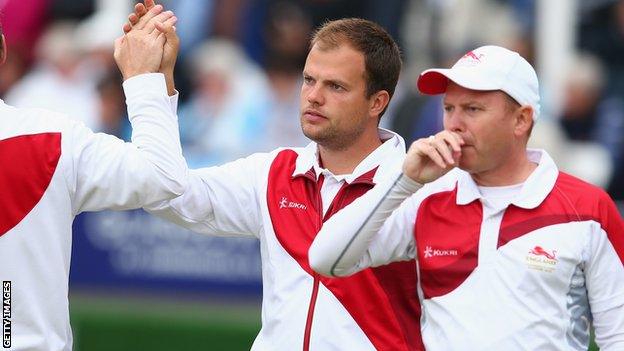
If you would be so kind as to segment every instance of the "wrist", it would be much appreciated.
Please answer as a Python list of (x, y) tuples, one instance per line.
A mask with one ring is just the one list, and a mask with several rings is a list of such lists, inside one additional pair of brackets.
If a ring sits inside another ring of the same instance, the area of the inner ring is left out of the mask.
[(134, 71), (130, 71), (122, 72), (122, 76), (124, 81), (136, 76), (143, 74), (150, 73), (150, 71), (146, 70), (132, 70)]
[(418, 182), (409, 176), (404, 173), (403, 172), (397, 181), (397, 186), (401, 187), (402, 189), (411, 193), (414, 193), (421, 188), (422, 188), (423, 184)]
[(168, 95), (171, 96), (175, 95), (176, 91), (175, 88), (175, 84), (174, 80), (173, 71), (169, 71), (171, 72), (161, 72), (164, 74), (165, 78), (165, 83), (166, 81)]

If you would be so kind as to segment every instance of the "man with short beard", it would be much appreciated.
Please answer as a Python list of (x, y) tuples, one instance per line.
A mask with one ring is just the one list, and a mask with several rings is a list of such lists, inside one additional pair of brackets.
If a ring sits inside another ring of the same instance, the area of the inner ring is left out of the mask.
[(314, 141), (304, 148), (281, 148), (269, 153), (260, 153), (217, 167), (191, 170), (188, 189), (180, 198), (149, 207), (150, 212), (196, 232), (213, 235), (254, 237), (260, 240), (263, 278), (262, 327), (251, 350), (420, 350), (419, 306), (415, 288), (415, 267), (413, 263), (399, 263), (363, 271), (353, 277), (338, 279), (321, 277), (309, 268), (307, 254), (310, 244), (326, 220), (400, 168), (405, 152), (404, 141), (395, 133), (378, 128), (379, 120), (386, 109), (395, 89), (401, 67), (399, 48), (391, 37), (377, 24), (361, 19), (344, 19), (326, 23), (314, 34), (304, 69), (301, 93), (300, 117), (303, 133)]

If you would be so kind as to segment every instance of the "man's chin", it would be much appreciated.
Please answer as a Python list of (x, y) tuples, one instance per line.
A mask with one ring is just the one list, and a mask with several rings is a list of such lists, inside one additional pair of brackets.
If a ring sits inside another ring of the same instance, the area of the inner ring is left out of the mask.
[(475, 165), (464, 157), (461, 157), (459, 160), (458, 164), (458, 168), (471, 174), (476, 172)]
[(309, 139), (319, 144), (323, 144), (323, 143), (325, 140), (325, 138), (323, 138), (322, 134), (316, 133), (307, 132), (304, 130), (303, 134)]
[(316, 142), (317, 142), (324, 139), (323, 137), (325, 133), (322, 129), (310, 124), (303, 121), (302, 122), (302, 126), (301, 124), (303, 134), (308, 138)]

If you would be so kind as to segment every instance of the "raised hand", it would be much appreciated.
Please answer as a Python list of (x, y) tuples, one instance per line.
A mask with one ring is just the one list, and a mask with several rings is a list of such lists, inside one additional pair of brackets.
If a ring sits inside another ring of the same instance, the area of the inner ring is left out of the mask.
[(145, 0), (144, 3), (137, 3), (134, 8), (134, 12), (128, 16), (128, 21), (122, 26), (122, 30), (127, 34), (131, 30), (133, 26), (137, 24), (140, 18), (142, 17), (150, 10), (155, 6), (154, 0)]
[(457, 165), (461, 156), (461, 147), (464, 143), (463, 139), (456, 133), (448, 131), (443, 131), (432, 137), (419, 139), (412, 143), (407, 153), (403, 168), (403, 173), (418, 183), (423, 184), (431, 182), (439, 178), (448, 172)]
[[(173, 75), (179, 49), (179, 38), (175, 31), (175, 26), (162, 22), (164, 24), (156, 28), (165, 33), (166, 39), (161, 64), (158, 71), (165, 75), (169, 95), (175, 94), (175, 87)], [(134, 8), (134, 12), (128, 16), (128, 22), (124, 24), (122, 28), (124, 33), (128, 33), (135, 28), (139, 27), (142, 20), (156, 7), (162, 5), (156, 5), (154, 0), (145, 0), (144, 3), (137, 3)], [(151, 29), (159, 22), (155, 21), (149, 21), (145, 28)]]
[(115, 41), (115, 49), (114, 56), (117, 63), (125, 80), (140, 73), (158, 72), (162, 61), (166, 34), (155, 27), (157, 22), (162, 28), (166, 27), (173, 27), (177, 19), (171, 11), (163, 12), (162, 6), (156, 5), (151, 8), (146, 14), (137, 21), (132, 30)]

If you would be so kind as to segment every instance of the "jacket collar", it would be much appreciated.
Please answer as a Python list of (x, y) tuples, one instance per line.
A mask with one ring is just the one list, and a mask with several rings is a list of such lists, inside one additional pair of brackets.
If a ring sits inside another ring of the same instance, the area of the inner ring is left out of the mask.
[[(379, 127), (378, 131), (380, 139), (385, 141), (381, 145), (360, 162), (351, 174), (337, 177), (343, 179), (349, 184), (356, 180), (371, 183), (378, 182), (380, 179), (391, 176), (400, 172), (405, 153), (405, 144), (403, 138), (394, 132)], [(321, 174), (331, 174), (328, 170), (323, 168), (319, 165), (318, 146), (316, 142), (312, 142), (299, 152), (295, 168), (292, 177), (305, 176), (316, 181)], [(376, 173), (371, 171), (377, 168)]]
[[(518, 207), (526, 209), (533, 209), (540, 205), (546, 198), (553, 188), (559, 173), (559, 171), (555, 163), (545, 150), (527, 149), (527, 156), (530, 161), (538, 164), (537, 168), (531, 173), (524, 183), (519, 195), (515, 198), (512, 204)], [(460, 170), (458, 178), (456, 203), (459, 205), (465, 205), (483, 197), (477, 185), (472, 178), (469, 173)]]

